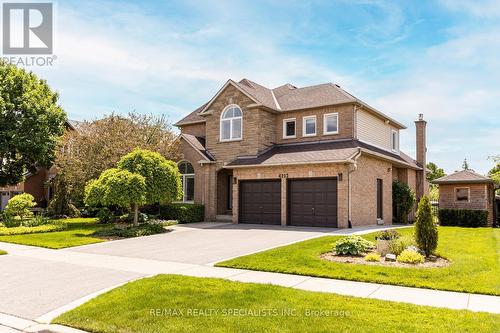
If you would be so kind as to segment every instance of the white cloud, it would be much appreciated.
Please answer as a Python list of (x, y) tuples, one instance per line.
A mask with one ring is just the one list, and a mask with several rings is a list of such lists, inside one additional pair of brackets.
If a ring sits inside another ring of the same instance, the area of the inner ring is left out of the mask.
[(442, 5), (452, 10), (464, 12), (468, 14), (480, 17), (491, 18), (495, 17), (500, 16), (500, 2), (497, 0), (441, 0)]

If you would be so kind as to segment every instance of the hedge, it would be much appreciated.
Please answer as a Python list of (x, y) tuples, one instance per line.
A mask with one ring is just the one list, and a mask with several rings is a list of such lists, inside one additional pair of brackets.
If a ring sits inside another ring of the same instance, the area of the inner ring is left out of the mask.
[(159, 217), (163, 219), (172, 220), (176, 220), (180, 223), (185, 223), (200, 222), (204, 221), (204, 205), (200, 204), (191, 204), (175, 203), (171, 203), (173, 204), (161, 205), (159, 208)]
[(41, 225), (33, 227), (25, 227), (23, 226), (7, 228), (8, 227), (0, 227), (0, 236), (4, 236), (19, 235), (26, 234), (41, 233), (61, 231), (65, 230), (67, 228), (66, 224), (60, 223), (56, 224), (49, 224)]
[(439, 221), (441, 226), (449, 226), (472, 227), (483, 227), (487, 225), (488, 211), (484, 210), (457, 209), (456, 209), (439, 209), (438, 213)]

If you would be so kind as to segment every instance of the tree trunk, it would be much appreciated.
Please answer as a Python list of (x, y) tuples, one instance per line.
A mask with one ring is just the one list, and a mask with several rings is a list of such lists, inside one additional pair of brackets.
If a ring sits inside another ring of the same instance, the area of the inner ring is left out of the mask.
[(133, 222), (134, 226), (138, 226), (138, 204), (134, 204), (134, 217)]

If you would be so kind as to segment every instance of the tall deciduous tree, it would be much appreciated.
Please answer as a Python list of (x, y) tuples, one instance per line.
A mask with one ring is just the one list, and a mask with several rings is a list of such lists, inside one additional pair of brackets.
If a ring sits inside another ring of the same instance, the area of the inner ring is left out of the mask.
[[(138, 174), (144, 177), (146, 186), (145, 200), (144, 204), (149, 204), (166, 203), (180, 198), (182, 194), (181, 175), (176, 164), (166, 159), (158, 153), (153, 152), (141, 149), (135, 149), (123, 157), (117, 164), (119, 169), (126, 170), (134, 174)], [(137, 224), (138, 212), (138, 203), (134, 207), (134, 224)]]
[(37, 167), (49, 167), (54, 161), (55, 150), (59, 137), (63, 134), (66, 115), (62, 108), (58, 105), (58, 94), (50, 89), (46, 81), (40, 79), (34, 74), (4, 62), (0, 61), (0, 186), (12, 185), (22, 181), (25, 171), (35, 171)]
[(435, 163), (431, 162), (430, 162), (428, 163), (427, 164), (427, 170), (428, 168), (429, 172), (427, 172), (427, 180), (430, 182), (438, 178), (442, 177), (446, 175), (443, 169), (438, 167)]
[(76, 131), (69, 131), (64, 134), (60, 149), (57, 151), (56, 160), (57, 167), (64, 172), (64, 176), (68, 186), (69, 195), (72, 203), (78, 206), (82, 205), (85, 185), (89, 180), (97, 178), (105, 170), (116, 166), (120, 158), (131, 151), (136, 147), (156, 152), (167, 159), (174, 160), (180, 158), (175, 134), (167, 120), (163, 117), (131, 113), (126, 116), (121, 116), (113, 114), (101, 119), (90, 122), (82, 122), (77, 126)]

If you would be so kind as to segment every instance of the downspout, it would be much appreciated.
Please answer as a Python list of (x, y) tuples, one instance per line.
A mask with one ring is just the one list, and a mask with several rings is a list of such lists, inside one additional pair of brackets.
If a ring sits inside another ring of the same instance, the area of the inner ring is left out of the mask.
[(361, 150), (362, 149), (358, 148), (358, 152), (351, 158), (349, 164), (348, 177), (348, 228), (352, 228), (351, 203), (351, 173), (357, 170), (357, 159), (361, 154)]

